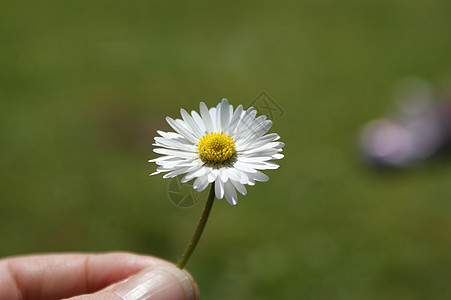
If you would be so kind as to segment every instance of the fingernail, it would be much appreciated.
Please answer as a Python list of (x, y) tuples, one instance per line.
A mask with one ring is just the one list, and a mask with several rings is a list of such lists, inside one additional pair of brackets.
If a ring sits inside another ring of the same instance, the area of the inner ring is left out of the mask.
[(149, 299), (156, 300), (162, 299), (181, 300), (194, 300), (198, 299), (198, 292), (197, 287), (192, 278), (188, 273), (173, 266), (169, 265), (158, 265), (146, 269), (135, 275), (121, 285), (119, 287), (114, 293), (124, 300), (145, 300)]

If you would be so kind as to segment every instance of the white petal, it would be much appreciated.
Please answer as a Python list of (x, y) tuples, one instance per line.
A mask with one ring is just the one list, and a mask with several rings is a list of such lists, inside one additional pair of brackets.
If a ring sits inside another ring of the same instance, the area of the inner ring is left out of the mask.
[(271, 160), (272, 158), (272, 156), (260, 156), (256, 157), (240, 156), (238, 159), (238, 160), (243, 162), (256, 163)]
[(183, 139), (184, 141), (184, 137), (181, 135), (177, 133), (171, 132), (165, 132), (158, 130), (157, 129), (157, 133), (161, 135), (163, 137), (169, 139)]
[(188, 143), (184, 140), (182, 140), (186, 142), (180, 142), (176, 140), (163, 138), (164, 137), (155, 137), (155, 142), (154, 146), (166, 147), (167, 148), (180, 150), (185, 151), (183, 150), (188, 150), (192, 152), (196, 151), (196, 147), (192, 144)]
[(271, 156), (273, 157), (271, 158), (276, 159), (281, 159), (285, 156), (282, 154), (275, 154)]
[(166, 120), (171, 127), (177, 132), (187, 139), (189, 141), (195, 142), (195, 138), (193, 134), (188, 130), (180, 125), (180, 123), (176, 122), (176, 121), (169, 117), (166, 117)]
[(248, 153), (247, 151), (239, 152), (238, 151), (239, 155), (249, 157), (260, 157), (271, 156), (278, 153), (282, 151), (281, 149), (276, 149), (272, 148), (274, 149), (267, 149), (263, 151), (255, 152)]
[(261, 116), (255, 120), (251, 125), (249, 128), (249, 132), (246, 136), (242, 136), (243, 140), (255, 140), (255, 139), (260, 137), (268, 131), (272, 126), (272, 121), (268, 120), (264, 120), (267, 118), (265, 116)]
[(206, 131), (205, 125), (202, 119), (199, 114), (195, 111), (193, 110), (191, 113), (192, 116), (194, 120), (195, 121), (199, 128), (202, 132), (202, 136), (205, 135)]
[(209, 133), (214, 132), (214, 128), (212, 119), (208, 109), (205, 103), (201, 102), (200, 105), (200, 111), (202, 118), (204, 124), (207, 132)]
[(228, 173), (226, 168), (222, 168), (220, 169), (219, 170), (219, 177), (222, 182), (226, 182), (228, 179), (229, 178)]
[(162, 169), (170, 171), (171, 170), (177, 168), (184, 167), (188, 167), (193, 166), (193, 160), (185, 160), (179, 159), (181, 160), (173, 161), (162, 161), (156, 162)]
[(184, 120), (180, 119), (175, 119), (174, 121), (182, 128), (191, 134), (196, 141), (198, 140), (197, 136), (193, 128), (187, 123)]
[(155, 151), (153, 152), (160, 154), (175, 156), (180, 157), (193, 158), (197, 156), (197, 154), (192, 152), (188, 152), (175, 150), (163, 148), (156, 148), (152, 150)]
[(181, 183), (187, 182), (196, 177), (200, 177), (206, 175), (208, 172), (208, 168), (203, 166), (201, 163), (196, 169), (190, 170), (190, 172), (186, 174), (184, 178), (182, 178)]
[(236, 181), (238, 181), (239, 182), (241, 177), (240, 173), (241, 172), (234, 168), (228, 168), (228, 174), (230, 179)]
[(212, 121), (213, 127), (213, 132), (218, 132), (217, 110), (216, 107), (212, 107), (211, 109), (210, 107), (209, 113)]
[(192, 167), (184, 167), (182, 168), (178, 168), (168, 173), (163, 176), (164, 179), (168, 178), (172, 178), (181, 174), (188, 172), (191, 168)]
[(210, 172), (208, 174), (208, 180), (210, 183), (215, 181), (217, 178), (218, 174), (218, 170), (216, 169), (209, 168), (210, 170)]
[(256, 170), (276, 169), (280, 168), (278, 167), (280, 166), (272, 162), (255, 162), (251, 163), (247, 162), (246, 163), (242, 162), (242, 163), (248, 165), (246, 166)]
[(148, 160), (148, 162), (153, 162), (162, 161), (175, 159), (180, 160), (180, 158), (173, 156), (161, 156), (163, 157), (159, 157), (154, 159)]
[(175, 150), (163, 148), (157, 148), (153, 149), (153, 152), (160, 154), (170, 155), (180, 157), (193, 158), (197, 156), (196, 153), (184, 151)]
[(255, 130), (254, 131), (257, 137), (258, 136), (262, 136), (271, 128), (273, 123), (272, 122), (271, 120), (266, 120), (266, 121), (262, 126)]
[(250, 131), (250, 127), (254, 118), (257, 113), (258, 112), (252, 109), (254, 108), (249, 108), (245, 113), (237, 127), (236, 138), (237, 136), (237, 141), (244, 136), (248, 136), (247, 135)]
[(271, 134), (268, 134), (263, 137), (260, 138), (265, 139), (272, 139), (269, 141), (274, 141), (280, 139), (280, 136), (278, 134), (274, 133), (269, 133)]
[(197, 164), (196, 164), (191, 161), (187, 161), (181, 160), (182, 161), (172, 162), (163, 162), (157, 169), (158, 171), (163, 172), (169, 172), (175, 170), (179, 168), (192, 168), (197, 166)]
[(225, 183), (224, 182), (225, 197), (228, 203), (232, 205), (236, 205), (237, 203), (237, 195), (236, 190), (232, 183), (229, 181)]
[(250, 141), (239, 141), (235, 143), (237, 150), (240, 151), (247, 150), (260, 147), (271, 142), (280, 138), (277, 134), (273, 133), (266, 135), (258, 138), (258, 139)]
[(189, 158), (180, 157), (169, 155), (165, 155), (152, 160), (149, 160), (149, 162), (154, 162), (161, 165), (164, 164), (172, 164), (187, 163), (191, 162), (197, 158), (193, 158), (195, 157)]
[(240, 178), (239, 182), (242, 184), (246, 184), (251, 185), (249, 179), (249, 175), (245, 172), (240, 172)]
[(215, 116), (216, 122), (216, 132), (220, 132), (224, 130), (222, 130), (221, 121), (221, 113), (222, 107), (220, 102), (216, 107), (216, 118)]
[(233, 135), (239, 122), (241, 118), (241, 115), (243, 110), (243, 106), (241, 105), (239, 105), (235, 111), (232, 117), (228, 128), (228, 133), (232, 135)]
[(181, 109), (181, 115), (186, 124), (191, 128), (193, 133), (197, 139), (199, 139), (203, 136), (203, 132), (200, 129), (197, 124), (191, 116), (183, 109)]
[(246, 195), (247, 193), (247, 191), (244, 185), (238, 182), (239, 181), (230, 180), (230, 181), (238, 192), (239, 192), (243, 195)]
[(246, 150), (247, 151), (242, 151), (242, 154), (246, 155), (251, 154), (257, 152), (263, 152), (267, 150), (271, 150), (276, 149), (276, 150), (280, 149), (284, 147), (284, 143), (280, 142), (270, 142), (259, 147)]
[(230, 114), (229, 104), (226, 98), (224, 98), (223, 100), (222, 98), (220, 113), (220, 120), (222, 131), (224, 131), (228, 128), (230, 121), (230, 117), (229, 112)]
[(236, 163), (235, 161), (234, 167), (239, 170), (249, 173), (256, 173), (257, 171), (251, 166), (247, 163), (242, 163), (244, 162), (237, 161)]
[(193, 188), (198, 192), (200, 192), (204, 190), (208, 185), (209, 184), (207, 176), (203, 175), (205, 176), (197, 177), (193, 184)]
[(257, 173), (249, 175), (252, 176), (252, 179), (260, 182), (267, 182), (269, 179), (269, 177), (265, 174), (259, 171)]
[(222, 199), (224, 196), (224, 182), (223, 184), (220, 180), (216, 180), (218, 181), (215, 181), (215, 194), (217, 199)]

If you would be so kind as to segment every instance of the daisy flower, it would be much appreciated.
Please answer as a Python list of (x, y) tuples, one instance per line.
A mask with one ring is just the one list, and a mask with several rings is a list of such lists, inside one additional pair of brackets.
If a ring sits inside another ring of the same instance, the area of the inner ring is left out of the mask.
[(189, 115), (183, 108), (181, 111), (182, 119), (173, 119), (167, 116), (166, 120), (176, 132), (168, 132), (158, 131), (159, 137), (155, 137), (154, 152), (164, 156), (148, 161), (153, 162), (160, 166), (151, 175), (166, 173), (162, 178), (170, 178), (184, 174), (181, 182), (184, 183), (194, 179), (193, 188), (198, 192), (202, 191), (210, 184), (210, 191), (200, 219), (191, 239), (177, 264), (178, 268), (183, 269), (199, 241), (208, 219), (215, 197), (219, 199), (226, 198), (227, 202), (234, 206), (237, 202), (237, 191), (244, 195), (247, 193), (245, 185), (254, 185), (256, 181), (267, 181), (268, 177), (259, 170), (276, 169), (280, 166), (270, 161), (283, 158), (282, 149), (285, 144), (276, 141), (280, 138), (276, 133), (266, 134), (273, 124), (263, 115), (256, 118), (257, 112), (253, 107), (246, 110), (240, 104), (235, 111), (225, 98), (217, 106), (209, 109), (202, 101), (200, 105), (200, 114), (193, 110)]
[(181, 108), (181, 119), (173, 119), (166, 116), (166, 120), (175, 132), (169, 132), (157, 131), (160, 136), (155, 138), (154, 152), (163, 155), (148, 162), (154, 162), (159, 166), (153, 174), (166, 173), (162, 178), (170, 178), (180, 175), (185, 174), (180, 182), (184, 183), (194, 179), (193, 188), (198, 192), (203, 191), (211, 182), (214, 187), (214, 195), (219, 199), (225, 198), (229, 204), (234, 205), (238, 202), (237, 191), (245, 196), (247, 192), (245, 185), (253, 186), (257, 181), (264, 182), (268, 181), (268, 176), (261, 172), (261, 170), (276, 169), (280, 166), (270, 161), (283, 158), (282, 150), (284, 143), (276, 141), (280, 138), (276, 133), (266, 134), (272, 125), (272, 121), (263, 115), (256, 117), (257, 111), (252, 107), (246, 110), (240, 104), (235, 110), (224, 98), (216, 107), (208, 108), (202, 101), (200, 105), (200, 114), (193, 110), (190, 114)]

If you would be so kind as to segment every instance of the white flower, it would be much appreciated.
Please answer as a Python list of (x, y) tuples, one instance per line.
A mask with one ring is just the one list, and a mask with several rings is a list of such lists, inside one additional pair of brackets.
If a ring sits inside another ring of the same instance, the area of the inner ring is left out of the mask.
[(215, 197), (221, 200), (224, 196), (231, 205), (237, 204), (237, 189), (243, 196), (247, 193), (245, 185), (254, 185), (256, 181), (268, 182), (268, 176), (258, 170), (277, 169), (279, 166), (269, 160), (283, 158), (282, 150), (284, 143), (275, 141), (281, 138), (275, 133), (264, 135), (272, 127), (272, 122), (263, 115), (256, 118), (257, 111), (253, 108), (245, 110), (241, 104), (233, 111), (233, 106), (228, 103), (227, 99), (223, 99), (217, 106), (209, 109), (202, 101), (200, 105), (200, 116), (196, 111), (192, 111), (191, 115), (181, 108), (182, 119), (174, 119), (166, 117), (167, 122), (177, 132), (167, 132), (157, 131), (161, 137), (155, 137), (154, 152), (164, 156), (148, 161), (153, 162), (160, 166), (151, 175), (167, 172), (162, 178), (170, 178), (183, 174), (187, 174), (181, 179), (182, 183), (195, 179), (192, 187), (198, 192), (203, 191), (209, 183), (215, 182)]

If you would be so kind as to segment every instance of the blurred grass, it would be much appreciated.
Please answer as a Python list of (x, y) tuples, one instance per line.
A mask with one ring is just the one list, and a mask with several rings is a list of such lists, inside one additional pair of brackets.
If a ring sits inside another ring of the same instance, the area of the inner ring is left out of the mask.
[(355, 134), (364, 122), (382, 115), (391, 102), (390, 93), (397, 79), (410, 75), (420, 76), (441, 88), (449, 88), (451, 81), (451, 17), (451, 3), (447, 1), (308, 1), (203, 3), (126, 1), (44, 1), (28, 3), (1, 1), (0, 9), (0, 255), (60, 251), (106, 251), (119, 249), (154, 254), (175, 262), (191, 234), (203, 205), (188, 210), (176, 209), (167, 198), (167, 182), (160, 177), (148, 177), (155, 167), (145, 161), (154, 156), (151, 146), (156, 129), (169, 129), (164, 116), (179, 117), (179, 108), (196, 109), (201, 100), (212, 106), (225, 96), (234, 104), (249, 104), (264, 89), (285, 113), (274, 119), (273, 131), (279, 133), (287, 144), (280, 170), (267, 172), (271, 181), (253, 186), (234, 208), (223, 201), (216, 203), (203, 238), (188, 267), (198, 281), (204, 299), (446, 299), (451, 298), (451, 259), (449, 253), (451, 245), (451, 160), (448, 156), (401, 173), (372, 172), (359, 163), (354, 147)]

